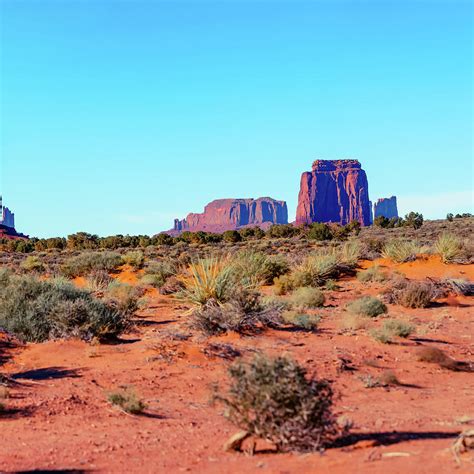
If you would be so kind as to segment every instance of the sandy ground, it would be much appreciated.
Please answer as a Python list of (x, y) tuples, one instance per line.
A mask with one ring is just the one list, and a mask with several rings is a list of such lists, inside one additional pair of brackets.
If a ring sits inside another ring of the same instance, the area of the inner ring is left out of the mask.
[[(117, 345), (92, 345), (79, 341), (57, 341), (13, 347), (4, 340), (0, 342), (0, 354), (8, 358), (1, 371), (16, 380), (5, 403), (9, 411), (1, 417), (0, 472), (48, 471), (143, 473), (203, 472), (210, 473), (397, 473), (474, 473), (474, 452), (465, 454), (458, 465), (450, 448), (459, 433), (474, 426), (474, 372), (451, 372), (438, 366), (416, 361), (416, 350), (422, 346), (438, 347), (458, 361), (474, 361), (474, 297), (450, 297), (427, 309), (411, 310), (396, 306), (389, 306), (389, 316), (413, 322), (417, 328), (417, 334), (393, 344), (382, 344), (372, 339), (366, 330), (348, 332), (341, 329), (344, 304), (360, 295), (379, 293), (383, 287), (376, 284), (361, 284), (353, 278), (341, 282), (341, 291), (329, 292), (326, 307), (318, 312), (323, 319), (316, 333), (272, 329), (255, 337), (228, 336), (205, 338), (187, 327), (187, 318), (172, 297), (161, 296), (155, 291), (148, 294), (148, 304), (139, 314), (138, 327)], [(337, 394), (336, 411), (354, 422), (353, 436), (346, 446), (312, 454), (275, 454), (270, 446), (259, 442), (255, 455), (223, 452), (222, 445), (237, 429), (222, 416), (222, 408), (209, 403), (212, 383), (225, 383), (228, 360), (207, 357), (201, 350), (210, 342), (230, 343), (248, 356), (260, 350), (272, 354), (289, 354), (319, 375), (332, 380)], [(382, 260), (376, 263), (416, 279), (425, 278), (459, 277), (474, 280), (474, 266), (444, 265), (432, 257), (397, 266)], [(106, 402), (109, 392), (131, 386), (148, 404), (147, 412), (138, 416), (127, 415)], [(401, 382), (400, 386), (365, 388), (366, 376), (377, 377), (386, 370), (392, 370)], [(120, 275), (121, 281), (136, 282), (130, 271)], [(172, 334), (190, 334), (189, 340), (174, 340)], [(345, 360), (350, 370), (341, 370), (341, 360)], [(365, 268), (375, 262), (362, 262)]]

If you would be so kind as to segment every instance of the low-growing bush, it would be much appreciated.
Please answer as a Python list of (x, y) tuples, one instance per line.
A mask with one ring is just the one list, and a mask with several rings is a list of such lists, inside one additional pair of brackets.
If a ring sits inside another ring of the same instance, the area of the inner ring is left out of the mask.
[(317, 451), (333, 444), (341, 433), (333, 413), (333, 392), (329, 381), (312, 378), (307, 378), (306, 370), (295, 362), (285, 357), (270, 358), (265, 356), (258, 356), (248, 363), (242, 362), (234, 363), (229, 370), (231, 384), (227, 393), (215, 393), (215, 399), (226, 405), (226, 416), (235, 424), (249, 434), (274, 444), (278, 451), (298, 451), (302, 452)]
[(408, 323), (402, 321), (396, 320), (385, 320), (380, 330), (376, 330), (372, 332), (372, 336), (378, 341), (384, 343), (391, 343), (395, 337), (407, 338), (413, 333), (414, 327)]
[(149, 285), (158, 288), (162, 288), (170, 277), (175, 276), (177, 272), (177, 266), (170, 262), (165, 260), (166, 261), (159, 261), (151, 262), (145, 267), (143, 276), (140, 281), (145, 285)]
[(24, 270), (28, 272), (39, 272), (43, 270), (44, 270), (44, 266), (41, 260), (36, 256), (31, 255), (26, 257), (24, 261), (21, 263), (20, 267)]
[(317, 288), (307, 287), (303, 287), (296, 289), (290, 298), (291, 305), (295, 308), (302, 309), (306, 309), (317, 308), (323, 306), (325, 301), (325, 297), (323, 292)]
[(293, 279), (291, 275), (286, 274), (274, 279), (274, 290), (275, 294), (280, 295), (284, 295), (293, 290), (294, 286), (294, 284)]
[(398, 279), (388, 290), (388, 296), (391, 302), (398, 304), (407, 308), (424, 308), (429, 306), (435, 296), (435, 290), (432, 284), (427, 282), (423, 282), (411, 281), (403, 279)]
[(463, 254), (463, 246), (462, 241), (452, 234), (446, 233), (442, 233), (438, 238), (435, 244), (435, 251), (441, 256), (443, 263), (449, 263), (455, 261), (460, 258)]
[(104, 292), (103, 299), (113, 306), (117, 308), (122, 312), (128, 314), (134, 313), (138, 308), (138, 301), (143, 294), (143, 290), (139, 288), (126, 283), (122, 283), (114, 279), (108, 286)]
[(319, 316), (307, 314), (292, 310), (287, 310), (282, 313), (282, 319), (285, 324), (289, 324), (297, 328), (300, 328), (309, 331), (313, 331), (317, 329), (319, 323), (321, 318)]
[(117, 269), (123, 262), (121, 255), (117, 253), (105, 251), (107, 252), (87, 252), (71, 258), (65, 261), (61, 268), (62, 273), (66, 276), (72, 278), (85, 275), (90, 272), (93, 271), (101, 270), (110, 272)]
[(261, 301), (260, 296), (257, 292), (241, 288), (233, 293), (232, 299), (224, 303), (219, 303), (214, 300), (208, 300), (206, 304), (199, 307), (194, 310), (191, 315), (192, 326), (208, 335), (222, 334), (228, 331), (232, 331), (243, 334), (251, 334), (268, 326), (273, 326), (278, 325), (281, 321), (281, 314), (282, 308), (279, 304), (271, 303), (265, 304)]
[(145, 260), (143, 252), (139, 250), (134, 250), (136, 251), (130, 251), (123, 255), (122, 259), (124, 263), (129, 265), (136, 269), (138, 269), (142, 267), (144, 263)]
[(118, 407), (127, 413), (132, 414), (140, 414), (145, 410), (147, 406), (144, 401), (140, 399), (134, 390), (130, 388), (126, 389), (123, 389), (113, 392), (108, 395), (108, 401), (113, 405)]
[(357, 275), (357, 279), (361, 282), (365, 283), (372, 282), (382, 282), (386, 281), (388, 277), (385, 273), (381, 271), (379, 266), (375, 265), (365, 270), (358, 272)]
[(383, 302), (376, 298), (368, 296), (363, 297), (353, 301), (346, 306), (347, 310), (351, 313), (356, 315), (368, 317), (375, 317), (379, 315), (387, 312), (387, 307)]
[(94, 337), (105, 338), (120, 335), (129, 325), (129, 319), (127, 314), (108, 304), (93, 297), (89, 292), (75, 288), (72, 284), (61, 281), (45, 282), (32, 277), (10, 275), (3, 279), (0, 288), (0, 326), (23, 340), (33, 342), (41, 342), (51, 338), (76, 337), (89, 340)]

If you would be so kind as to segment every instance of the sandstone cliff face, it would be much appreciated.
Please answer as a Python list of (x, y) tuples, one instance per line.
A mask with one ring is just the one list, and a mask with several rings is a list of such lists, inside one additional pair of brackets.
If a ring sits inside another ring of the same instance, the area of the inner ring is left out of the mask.
[(358, 221), (363, 225), (371, 225), (371, 208), (368, 193), (368, 183), (366, 174), (358, 160), (318, 160), (313, 163), (312, 172), (303, 172), (301, 179), (296, 218), (296, 224), (308, 224), (314, 222), (331, 222), (345, 225), (354, 220)]
[(175, 219), (174, 228), (170, 233), (176, 234), (185, 231), (223, 232), (227, 230), (235, 230), (244, 227), (257, 226), (266, 228), (274, 224), (288, 224), (288, 214), (286, 202), (265, 197), (257, 199), (221, 199), (213, 201), (206, 206), (203, 213), (191, 213), (184, 220)]
[(393, 196), (389, 198), (381, 198), (375, 203), (374, 208), (374, 218), (382, 216), (389, 219), (394, 218), (398, 218), (397, 197)]

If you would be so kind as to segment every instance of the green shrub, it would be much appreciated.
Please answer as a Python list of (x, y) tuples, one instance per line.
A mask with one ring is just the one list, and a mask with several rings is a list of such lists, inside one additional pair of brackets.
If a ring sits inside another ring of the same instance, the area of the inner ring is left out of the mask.
[(39, 257), (35, 256), (28, 256), (20, 265), (23, 270), (30, 272), (39, 272), (43, 270), (44, 270), (44, 266)]
[(319, 241), (330, 240), (333, 238), (333, 235), (330, 228), (327, 224), (321, 223), (314, 223), (310, 225), (306, 238)]
[(292, 276), (286, 274), (274, 279), (274, 290), (277, 295), (284, 295), (293, 290), (294, 286), (294, 284)]
[(385, 304), (376, 298), (368, 296), (363, 297), (353, 301), (347, 305), (347, 309), (350, 313), (361, 316), (371, 317), (375, 317), (379, 315), (387, 312), (387, 308)]
[(462, 257), (463, 253), (463, 246), (462, 241), (458, 239), (455, 235), (447, 233), (442, 233), (438, 238), (435, 244), (435, 251), (441, 256), (443, 263), (449, 263), (454, 261)]
[(414, 327), (406, 322), (395, 320), (386, 320), (380, 330), (372, 332), (372, 336), (378, 341), (384, 343), (391, 343), (394, 337), (398, 337), (405, 338), (409, 337), (414, 331)]
[(416, 259), (417, 254), (420, 253), (421, 249), (419, 245), (412, 241), (406, 241), (395, 239), (385, 244), (382, 251), (382, 256), (391, 260), (396, 263), (401, 263)]
[(108, 302), (112, 306), (118, 308), (122, 313), (129, 314), (133, 314), (138, 308), (138, 300), (143, 294), (143, 290), (139, 288), (126, 283), (122, 283), (114, 279), (108, 286), (104, 293), (103, 299)]
[(320, 290), (316, 288), (308, 287), (299, 287), (291, 296), (290, 301), (293, 307), (301, 309), (308, 309), (320, 307), (324, 305), (325, 299), (324, 293)]
[(138, 250), (134, 251), (130, 251), (123, 255), (122, 259), (124, 263), (129, 265), (136, 269), (138, 269), (142, 267), (144, 263), (144, 255), (142, 251)]
[(290, 359), (283, 357), (272, 358), (260, 356), (247, 363), (239, 361), (230, 367), (231, 386), (226, 394), (216, 393), (215, 398), (227, 407), (226, 416), (235, 424), (249, 434), (274, 444), (278, 451), (298, 451), (302, 452), (317, 451), (333, 444), (340, 433), (332, 410), (333, 394), (330, 382), (313, 378), (308, 380), (306, 370)]
[(387, 280), (387, 275), (381, 271), (379, 266), (375, 265), (363, 271), (357, 273), (357, 279), (361, 282), (365, 283), (372, 282), (382, 282)]
[(106, 251), (107, 252), (87, 252), (71, 258), (64, 262), (61, 269), (63, 274), (68, 277), (72, 278), (85, 275), (94, 270), (102, 270), (110, 272), (117, 269), (121, 265), (123, 264), (123, 260), (120, 254)]
[(263, 284), (271, 285), (274, 279), (288, 272), (289, 266), (286, 260), (283, 256), (268, 256), (261, 252), (250, 250), (245, 250), (238, 253), (231, 261), (232, 270), (235, 274), (235, 277), (245, 286), (251, 286), (257, 288)]
[(147, 406), (137, 395), (133, 389), (129, 388), (113, 392), (108, 395), (108, 401), (113, 405), (117, 406), (121, 409), (127, 413), (134, 414), (140, 414), (145, 410)]
[(321, 318), (319, 316), (306, 314), (291, 310), (282, 312), (282, 319), (284, 323), (289, 324), (295, 327), (303, 329), (308, 331), (312, 331), (316, 330)]
[(27, 276), (11, 276), (3, 279), (3, 283), (0, 287), (0, 326), (24, 340), (34, 342), (41, 342), (51, 338), (72, 337), (77, 337), (88, 340), (94, 337), (104, 338), (116, 336), (125, 330), (129, 325), (128, 316), (114, 307), (92, 297), (89, 292), (75, 288), (73, 285), (61, 281), (51, 282), (46, 282)]

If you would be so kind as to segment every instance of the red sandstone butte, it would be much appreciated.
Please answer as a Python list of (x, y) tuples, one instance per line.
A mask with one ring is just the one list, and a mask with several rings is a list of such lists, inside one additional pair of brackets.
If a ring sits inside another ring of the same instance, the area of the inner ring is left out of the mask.
[(313, 162), (312, 172), (304, 172), (301, 177), (301, 181), (296, 218), (296, 224), (308, 224), (314, 222), (330, 222), (345, 225), (355, 220), (364, 225), (371, 225), (371, 207), (368, 194), (368, 182), (366, 174), (358, 160), (317, 160)]
[(267, 228), (274, 224), (288, 224), (288, 215), (287, 206), (285, 201), (278, 201), (268, 197), (263, 197), (256, 199), (223, 199), (215, 200), (206, 205), (203, 213), (190, 213), (184, 220), (175, 219), (174, 229), (167, 233), (176, 234), (185, 231), (190, 231), (223, 232), (227, 230), (236, 230), (240, 228), (257, 226), (263, 228)]
[(394, 218), (398, 218), (397, 200), (396, 196), (392, 196), (389, 198), (381, 198), (375, 203), (374, 208), (374, 218), (382, 216), (389, 219)]

